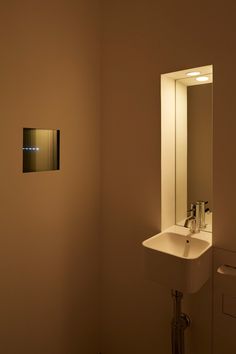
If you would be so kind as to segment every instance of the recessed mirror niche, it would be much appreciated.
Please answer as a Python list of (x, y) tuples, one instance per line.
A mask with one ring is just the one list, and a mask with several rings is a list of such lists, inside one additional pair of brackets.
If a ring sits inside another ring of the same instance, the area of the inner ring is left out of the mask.
[(23, 172), (37, 172), (53, 170), (59, 170), (60, 166), (60, 130), (28, 128), (23, 128)]
[(201, 201), (206, 202), (205, 226), (204, 231), (212, 231), (212, 159), (213, 95), (213, 68), (211, 64), (207, 66), (184, 70), (161, 75), (162, 139), (162, 230), (170, 226), (176, 224), (183, 226), (194, 202)]

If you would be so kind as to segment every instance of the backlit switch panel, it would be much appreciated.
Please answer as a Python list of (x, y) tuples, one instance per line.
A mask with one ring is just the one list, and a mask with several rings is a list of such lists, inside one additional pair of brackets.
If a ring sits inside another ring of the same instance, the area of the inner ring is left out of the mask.
[(58, 130), (41, 129), (31, 128), (24, 128), (23, 131), (23, 172), (35, 172), (55, 170), (60, 170), (60, 131)]

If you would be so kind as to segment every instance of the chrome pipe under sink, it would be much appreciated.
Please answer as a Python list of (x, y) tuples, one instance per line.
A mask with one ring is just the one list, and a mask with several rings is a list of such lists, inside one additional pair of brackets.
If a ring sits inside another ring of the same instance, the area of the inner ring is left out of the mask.
[(181, 312), (181, 305), (183, 294), (180, 292), (176, 290), (172, 290), (173, 306), (173, 318), (171, 324), (171, 336), (172, 350), (172, 354), (184, 354), (185, 352), (185, 348), (184, 333), (185, 329), (189, 327), (190, 325), (190, 320), (189, 316)]

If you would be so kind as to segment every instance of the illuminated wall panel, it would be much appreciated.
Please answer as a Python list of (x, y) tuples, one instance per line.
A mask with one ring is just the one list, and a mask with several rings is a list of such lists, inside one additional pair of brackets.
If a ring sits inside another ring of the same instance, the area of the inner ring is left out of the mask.
[(60, 166), (60, 131), (58, 130), (39, 129), (33, 128), (23, 128), (23, 172), (36, 172), (54, 170), (59, 170)]

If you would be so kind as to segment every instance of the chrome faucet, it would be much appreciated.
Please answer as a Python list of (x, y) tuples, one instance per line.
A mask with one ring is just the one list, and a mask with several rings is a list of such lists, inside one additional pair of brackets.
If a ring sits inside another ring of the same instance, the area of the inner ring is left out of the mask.
[(191, 203), (191, 209), (189, 210), (190, 214), (190, 216), (186, 218), (184, 226), (188, 228), (190, 223), (190, 232), (192, 233), (196, 233), (200, 232), (200, 229), (204, 229), (206, 227), (205, 220), (205, 205), (209, 202), (199, 201), (195, 202), (197, 203)]
[(184, 225), (184, 227), (189, 228), (190, 226), (190, 232), (193, 233), (199, 232), (198, 228), (197, 230), (196, 209), (196, 205), (192, 203), (191, 204), (191, 209), (187, 212), (191, 214), (186, 218)]
[(198, 225), (197, 221), (195, 216), (193, 215), (194, 216), (189, 216), (185, 221), (184, 227), (188, 228), (189, 226), (190, 228), (190, 232), (193, 233), (198, 233), (200, 231)]

